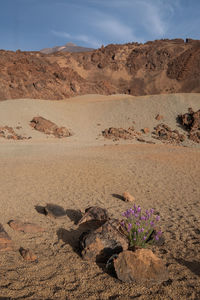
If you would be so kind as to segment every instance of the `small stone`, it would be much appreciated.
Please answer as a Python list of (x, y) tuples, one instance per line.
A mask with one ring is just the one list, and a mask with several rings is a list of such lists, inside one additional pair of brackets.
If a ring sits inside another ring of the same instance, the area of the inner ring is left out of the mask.
[(79, 239), (80, 245), (81, 254), (84, 259), (98, 262), (102, 262), (106, 263), (110, 257), (114, 254), (120, 253), (122, 251), (128, 249), (129, 243), (126, 236), (119, 231), (119, 221), (114, 219), (108, 221), (103, 225), (94, 231), (85, 233), (82, 234)]
[(1, 223), (0, 225), (0, 251), (12, 251), (13, 249), (13, 244), (11, 239), (7, 233), (4, 229)]
[(21, 255), (24, 259), (24, 260), (33, 262), (36, 261), (37, 261), (37, 256), (29, 249), (25, 249), (21, 247), (19, 250), (19, 251)]
[(163, 117), (165, 116), (158, 114), (157, 114), (155, 118), (158, 122), (159, 121), (165, 118)]
[(161, 283), (169, 279), (169, 275), (167, 269), (162, 260), (155, 255), (150, 249), (139, 249), (134, 252), (130, 251), (124, 251), (119, 254), (117, 259), (114, 260), (114, 266), (117, 278), (124, 282), (133, 282), (137, 284), (141, 284), (146, 286), (150, 286), (155, 283)]
[(123, 195), (124, 201), (127, 202), (135, 202), (135, 198), (128, 192), (124, 192)]
[(150, 131), (150, 129), (146, 127), (142, 130), (144, 133), (144, 134), (148, 134)]
[(37, 224), (25, 222), (22, 222), (18, 220), (10, 220), (8, 223), (8, 224), (13, 230), (20, 231), (26, 233), (36, 233), (45, 231), (45, 229), (37, 225)]

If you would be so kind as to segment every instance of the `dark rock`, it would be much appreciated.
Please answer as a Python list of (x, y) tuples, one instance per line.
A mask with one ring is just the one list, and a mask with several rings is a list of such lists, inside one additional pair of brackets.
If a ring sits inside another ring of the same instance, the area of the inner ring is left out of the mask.
[(86, 209), (84, 214), (83, 216), (78, 223), (78, 225), (88, 222), (94, 221), (98, 221), (102, 224), (101, 225), (106, 222), (109, 218), (107, 210), (100, 207), (94, 206), (95, 207), (90, 207)]
[(0, 251), (12, 251), (13, 249), (13, 244), (11, 239), (7, 233), (4, 229), (1, 223), (0, 225)]
[(55, 204), (47, 204), (44, 208), (44, 214), (55, 218), (62, 217), (66, 216), (66, 212), (63, 207), (60, 206)]
[(169, 276), (167, 269), (162, 260), (155, 255), (151, 250), (147, 249), (139, 249), (134, 252), (130, 251), (124, 251), (118, 255), (118, 258), (114, 260), (114, 265), (115, 271), (117, 275), (117, 278), (124, 282), (133, 282), (137, 284), (141, 284), (146, 286), (150, 286), (156, 283), (161, 283), (164, 281), (168, 280)]
[(105, 224), (94, 231), (87, 233), (83, 233), (80, 237), (80, 244), (81, 254), (84, 259), (98, 262), (102, 262), (106, 263), (109, 258), (114, 254), (119, 253), (124, 250), (127, 250), (129, 245), (128, 241), (125, 235), (122, 234), (119, 229), (119, 220), (108, 220)]
[(45, 229), (37, 225), (37, 224), (25, 222), (22, 222), (18, 220), (10, 220), (8, 223), (8, 224), (13, 230), (20, 231), (26, 233), (36, 233), (45, 231)]
[(185, 140), (185, 136), (184, 135), (179, 133), (178, 130), (173, 130), (168, 126), (165, 124), (161, 123), (154, 128), (155, 130), (156, 131), (152, 132), (152, 136), (153, 138), (161, 140), (163, 142), (167, 143), (171, 143), (178, 144), (184, 141)]
[(197, 143), (200, 143), (200, 108), (198, 111), (194, 112), (192, 108), (188, 108), (188, 113), (181, 115), (177, 116), (179, 121), (189, 133), (189, 139)]

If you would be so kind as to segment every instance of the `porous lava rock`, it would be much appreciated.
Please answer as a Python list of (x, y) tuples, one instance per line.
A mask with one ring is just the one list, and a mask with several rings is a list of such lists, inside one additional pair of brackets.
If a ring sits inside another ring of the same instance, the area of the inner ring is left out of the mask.
[(200, 143), (200, 108), (198, 111), (194, 112), (192, 108), (188, 108), (188, 113), (182, 114), (178, 116), (178, 119), (179, 121), (189, 133), (188, 134), (189, 139), (197, 143)]
[(96, 206), (92, 206), (94, 207), (90, 207), (86, 209), (85, 208), (85, 212), (80, 220), (79, 219), (78, 225), (80, 225), (84, 223), (92, 222), (99, 223), (101, 225), (106, 222), (109, 218), (109, 216), (107, 210), (103, 208)]
[(12, 127), (8, 126), (1, 126), (0, 129), (0, 137), (2, 137), (6, 139), (18, 140), (29, 139), (30, 139), (30, 137), (26, 138), (28, 137), (24, 137), (16, 133)]
[(104, 263), (106, 263), (109, 258), (114, 254), (119, 253), (124, 250), (127, 250), (129, 245), (128, 239), (119, 230), (119, 221), (114, 219), (106, 222), (100, 227), (94, 231), (84, 233), (80, 236), (79, 241), (80, 248), (83, 259), (88, 260)]
[(12, 251), (13, 249), (13, 244), (11, 239), (5, 230), (2, 224), (0, 224), (0, 251)]
[(110, 139), (116, 140), (123, 139), (132, 139), (140, 135), (140, 133), (135, 131), (134, 127), (132, 126), (133, 127), (129, 127), (127, 130), (122, 128), (117, 128), (111, 127), (108, 129), (104, 129), (106, 130), (102, 131), (102, 134), (105, 138)]
[(182, 134), (180, 134), (178, 130), (172, 130), (168, 125), (161, 123), (162, 124), (158, 124), (154, 129), (156, 130), (152, 132), (152, 137), (166, 143), (178, 144), (184, 141), (185, 140), (185, 136)]
[(8, 223), (8, 224), (13, 230), (20, 231), (26, 233), (36, 233), (45, 231), (46, 230), (42, 227), (36, 224), (27, 222), (23, 222), (18, 220), (10, 220)]
[(40, 116), (38, 117), (34, 117), (30, 122), (30, 124), (34, 129), (49, 135), (53, 135), (58, 138), (68, 137), (72, 135), (71, 134), (67, 128), (63, 127), (59, 127), (54, 123)]
[(139, 249), (133, 252), (128, 250), (121, 252), (115, 260), (114, 258), (114, 266), (117, 277), (119, 279), (123, 282), (131, 282), (147, 286), (152, 286), (152, 284), (159, 284), (163, 282), (168, 280), (169, 276), (167, 269), (165, 265), (162, 260), (155, 255), (150, 249)]

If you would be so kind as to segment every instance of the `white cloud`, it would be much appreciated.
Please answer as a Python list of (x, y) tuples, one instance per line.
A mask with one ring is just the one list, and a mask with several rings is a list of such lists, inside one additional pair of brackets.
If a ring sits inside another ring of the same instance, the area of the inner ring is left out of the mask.
[(100, 47), (103, 44), (100, 41), (90, 36), (82, 34), (74, 35), (72, 35), (66, 32), (62, 31), (51, 30), (51, 33), (58, 37), (69, 39), (72, 41), (83, 42), (89, 46), (96, 48)]

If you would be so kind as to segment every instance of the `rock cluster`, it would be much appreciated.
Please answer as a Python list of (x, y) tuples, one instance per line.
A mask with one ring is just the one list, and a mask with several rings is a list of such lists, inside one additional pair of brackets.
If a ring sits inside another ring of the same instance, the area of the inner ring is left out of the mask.
[(63, 127), (59, 127), (54, 123), (49, 120), (46, 119), (40, 116), (39, 117), (35, 117), (31, 120), (30, 124), (34, 129), (49, 135), (53, 135), (58, 138), (68, 137), (72, 135), (71, 134), (67, 128)]
[(25, 139), (29, 139), (32, 137), (24, 137), (16, 133), (12, 127), (6, 126), (1, 126), (0, 129), (0, 137), (2, 137), (6, 139), (21, 140)]
[(1, 223), (0, 226), (0, 251), (9, 251), (13, 250), (13, 244), (11, 239), (7, 233)]
[(178, 130), (172, 130), (168, 125), (161, 123), (162, 124), (158, 124), (154, 129), (156, 130), (152, 132), (152, 137), (156, 139), (161, 140), (162, 142), (179, 144), (185, 140), (185, 136), (182, 134), (180, 134)]
[(111, 127), (108, 129), (104, 129), (106, 130), (102, 131), (102, 134), (105, 138), (117, 140), (122, 139), (128, 140), (126, 139), (132, 139), (137, 137), (142, 134), (140, 133), (135, 131), (134, 127), (129, 127), (127, 130), (122, 128), (117, 128)]
[(197, 143), (200, 143), (200, 108), (198, 111), (194, 112), (192, 108), (188, 108), (188, 113), (183, 114), (178, 116), (179, 121), (189, 133), (188, 135), (191, 140)]

